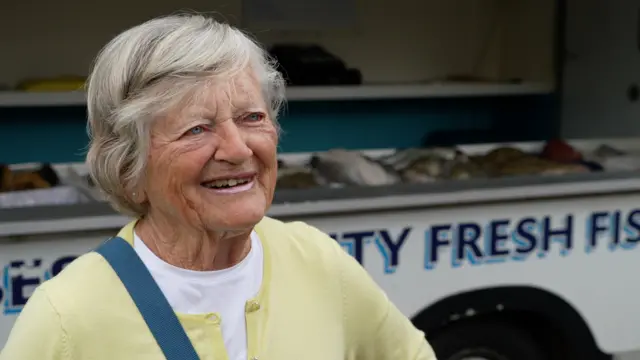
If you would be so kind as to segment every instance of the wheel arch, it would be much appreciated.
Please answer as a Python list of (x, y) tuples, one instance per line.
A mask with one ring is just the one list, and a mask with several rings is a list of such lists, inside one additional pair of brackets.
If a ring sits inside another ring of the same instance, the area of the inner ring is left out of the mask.
[(439, 300), (421, 311), (412, 318), (412, 322), (419, 328), (424, 331), (428, 338), (436, 334), (445, 328), (458, 322), (473, 319), (480, 317), (499, 316), (516, 313), (523, 314), (544, 319), (546, 323), (552, 324), (555, 330), (560, 332), (564, 343), (570, 351), (570, 359), (602, 359), (608, 357), (599, 348), (593, 333), (586, 320), (571, 304), (560, 296), (544, 289), (528, 286), (505, 286), (479, 289), (456, 294)]

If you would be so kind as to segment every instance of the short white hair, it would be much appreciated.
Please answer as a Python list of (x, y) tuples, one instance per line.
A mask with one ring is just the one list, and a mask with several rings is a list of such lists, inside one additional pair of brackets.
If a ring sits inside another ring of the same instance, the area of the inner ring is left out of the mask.
[(203, 15), (185, 14), (153, 19), (125, 31), (109, 42), (98, 54), (87, 84), (88, 129), (90, 140), (87, 162), (93, 181), (116, 210), (128, 215), (139, 217), (147, 212), (146, 205), (135, 201), (135, 195), (143, 179), (148, 153), (150, 124), (153, 119), (195, 95), (195, 90), (213, 77), (228, 78), (250, 67), (261, 84), (263, 96), (268, 104), (271, 118), (277, 127), (277, 117), (284, 100), (285, 83), (274, 62), (260, 46), (240, 30)]

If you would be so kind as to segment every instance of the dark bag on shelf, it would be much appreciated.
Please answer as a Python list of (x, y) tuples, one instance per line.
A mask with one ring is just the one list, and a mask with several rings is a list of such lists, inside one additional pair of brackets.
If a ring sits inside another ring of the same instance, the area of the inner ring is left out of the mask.
[(271, 55), (278, 61), (280, 71), (287, 81), (288, 85), (299, 86), (326, 85), (358, 85), (362, 83), (362, 77), (359, 70), (347, 68), (344, 62), (318, 45), (294, 45), (280, 44), (272, 47), (270, 50)]

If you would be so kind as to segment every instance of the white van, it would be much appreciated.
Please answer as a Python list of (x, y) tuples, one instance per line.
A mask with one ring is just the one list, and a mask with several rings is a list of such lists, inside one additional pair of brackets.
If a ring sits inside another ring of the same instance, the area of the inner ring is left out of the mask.
[[(375, 196), (290, 203), (276, 203), (269, 212), (271, 216), (285, 220), (303, 220), (327, 232), (361, 263), (392, 300), (427, 336), (442, 360), (600, 360), (640, 349), (640, 313), (637, 309), (636, 289), (640, 235), (640, 179), (633, 173), (626, 175), (606, 173), (489, 180), (469, 180), (451, 184), (432, 184), (427, 192), (416, 193), (404, 187)], [(30, 218), (26, 222), (20, 208), (2, 212), (0, 224), (0, 348), (4, 342), (18, 313), (37, 284), (55, 275), (77, 256), (94, 248), (129, 220), (110, 211), (106, 204), (72, 206), (67, 213), (30, 209)]]

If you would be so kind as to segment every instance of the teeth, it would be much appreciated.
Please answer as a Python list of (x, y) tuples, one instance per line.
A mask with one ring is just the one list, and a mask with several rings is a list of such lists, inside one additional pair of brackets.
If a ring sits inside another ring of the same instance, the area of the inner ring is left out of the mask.
[(248, 183), (251, 179), (221, 179), (223, 180), (218, 180), (214, 181), (204, 184), (206, 187), (211, 188), (220, 188), (231, 187)]

